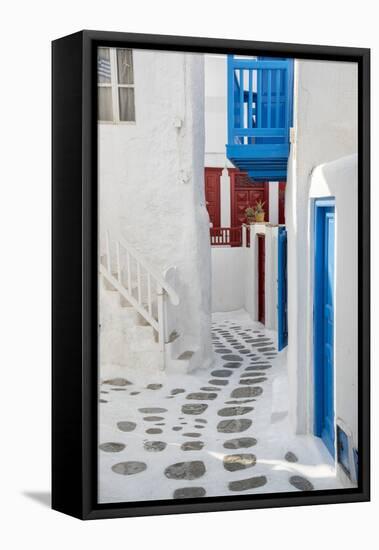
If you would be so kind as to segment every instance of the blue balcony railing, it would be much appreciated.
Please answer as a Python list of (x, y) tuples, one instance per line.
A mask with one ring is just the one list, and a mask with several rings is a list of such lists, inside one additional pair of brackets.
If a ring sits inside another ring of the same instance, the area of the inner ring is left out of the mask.
[(228, 132), (227, 156), (236, 167), (247, 172), (249, 176), (256, 180), (269, 180), (274, 181), (286, 179), (290, 139), (290, 127), (292, 123), (293, 83), (293, 60), (289, 59), (259, 58), (255, 59), (237, 58), (229, 54), (228, 59)]

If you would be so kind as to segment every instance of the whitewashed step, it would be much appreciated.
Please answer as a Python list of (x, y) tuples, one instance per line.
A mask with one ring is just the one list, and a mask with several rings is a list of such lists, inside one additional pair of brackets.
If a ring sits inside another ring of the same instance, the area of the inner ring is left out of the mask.
[[(99, 288), (101, 304), (100, 310), (101, 314), (100, 325), (100, 355), (102, 364), (108, 364), (126, 366), (137, 370), (144, 369), (151, 369), (153, 373), (163, 368), (163, 354), (158, 341), (158, 335), (156, 331), (119, 291), (103, 276), (102, 283)], [(175, 370), (182, 373), (187, 372), (190, 368), (192, 352), (182, 352), (182, 339), (173, 331), (170, 338), (169, 346), (165, 354), (166, 370)], [(157, 305), (153, 290), (152, 314), (155, 319), (157, 318)], [(138, 297), (137, 286), (132, 278), (132, 295), (137, 301)], [(142, 302), (147, 301), (146, 288), (142, 284)], [(106, 266), (106, 257), (102, 257), (101, 263)], [(117, 280), (116, 272), (111, 274)]]
[(159, 345), (156, 338), (156, 331), (150, 326), (137, 326), (128, 330), (126, 336), (126, 345), (130, 345), (130, 351), (134, 352), (153, 351), (159, 351)]
[(106, 286), (102, 286), (101, 288), (100, 286), (100, 301), (104, 296), (105, 298), (105, 305), (106, 309), (111, 308), (115, 309), (120, 307), (119, 292), (114, 289), (108, 289), (104, 287)]
[[(151, 326), (142, 315), (135, 310), (133, 306), (116, 290), (108, 290), (103, 287), (100, 287), (101, 310), (103, 317), (107, 317), (112, 312), (113, 319), (131, 319), (137, 326)], [(153, 317), (156, 319), (154, 312), (156, 308), (153, 303), (152, 313), (153, 311)]]
[(169, 359), (167, 362), (167, 371), (174, 373), (183, 373), (188, 374), (193, 369), (196, 359), (197, 354), (197, 350), (191, 350), (189, 349), (184, 351), (174, 359)]
[(168, 340), (166, 343), (166, 351), (168, 355), (171, 358), (175, 358), (179, 356), (182, 348), (182, 338), (180, 334), (176, 331), (174, 329), (169, 336)]

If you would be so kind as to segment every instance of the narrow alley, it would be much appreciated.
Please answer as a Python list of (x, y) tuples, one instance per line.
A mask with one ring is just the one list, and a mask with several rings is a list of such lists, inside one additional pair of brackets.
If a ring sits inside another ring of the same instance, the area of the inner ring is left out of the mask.
[(334, 463), (320, 439), (311, 435), (294, 435), (288, 420), (288, 390), (286, 364), (286, 351), (277, 353), (274, 343), (274, 333), (265, 329), (260, 323), (253, 322), (245, 311), (213, 314), (212, 335), (214, 350), (214, 363), (210, 369), (198, 370), (196, 374), (168, 375), (158, 371), (147, 379), (146, 372), (120, 368), (120, 375), (100, 380), (99, 448), (99, 502), (136, 501), (240, 494), (252, 494), (342, 488), (335, 474)]

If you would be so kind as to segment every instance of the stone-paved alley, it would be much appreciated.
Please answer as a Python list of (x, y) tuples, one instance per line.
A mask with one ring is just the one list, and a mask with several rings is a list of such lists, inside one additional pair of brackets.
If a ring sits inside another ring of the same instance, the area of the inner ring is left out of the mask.
[(288, 395), (285, 352), (277, 353), (272, 334), (258, 323), (253, 323), (244, 311), (213, 315), (212, 333), (216, 360), (211, 368), (186, 375), (157, 373), (147, 381), (146, 375), (120, 369), (120, 375), (103, 380), (100, 387), (99, 440), (99, 501), (103, 503), (178, 498), (310, 490), (342, 487), (336, 477), (331, 459), (318, 438), (310, 436), (296, 436), (291, 431), (288, 418)]

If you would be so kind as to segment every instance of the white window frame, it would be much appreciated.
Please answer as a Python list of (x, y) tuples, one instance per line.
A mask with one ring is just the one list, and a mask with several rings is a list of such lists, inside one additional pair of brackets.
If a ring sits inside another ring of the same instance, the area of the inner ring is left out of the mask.
[[(111, 124), (134, 125), (136, 124), (136, 107), (134, 67), (133, 50), (130, 50), (132, 54), (133, 72), (133, 84), (119, 84), (118, 81), (117, 52), (118, 49), (129, 49), (127, 48), (118, 48), (108, 47), (110, 53), (111, 83), (97, 83), (98, 88), (102, 87), (107, 88), (111, 88), (112, 92), (111, 94), (112, 98), (112, 108), (113, 120), (102, 120), (98, 119), (98, 124)], [(135, 116), (133, 121), (120, 120), (120, 114), (119, 95), (118, 88), (134, 88), (134, 112)]]

